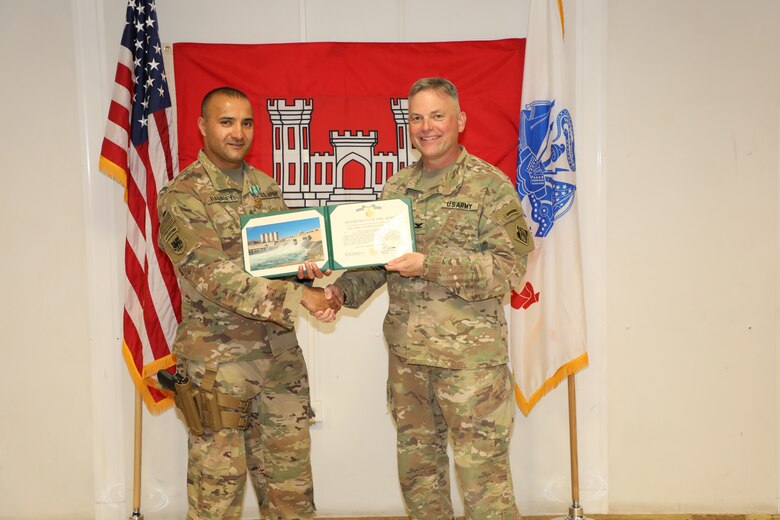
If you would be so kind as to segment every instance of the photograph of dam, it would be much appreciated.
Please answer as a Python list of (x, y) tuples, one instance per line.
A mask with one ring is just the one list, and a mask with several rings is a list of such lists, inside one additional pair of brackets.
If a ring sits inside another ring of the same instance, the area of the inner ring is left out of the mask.
[(295, 219), (270, 224), (247, 227), (246, 231), (248, 255), (251, 270), (259, 270), (300, 264), (304, 262), (320, 262), (325, 260), (320, 217)]

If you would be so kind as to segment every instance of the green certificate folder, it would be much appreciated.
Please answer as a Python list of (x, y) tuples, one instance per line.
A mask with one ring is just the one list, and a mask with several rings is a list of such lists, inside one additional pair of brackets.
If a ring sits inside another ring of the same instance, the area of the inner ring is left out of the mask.
[(295, 274), (299, 265), (305, 262), (313, 262), (323, 270), (333, 270), (382, 265), (399, 256), (416, 250), (411, 202), (407, 197), (377, 201), (350, 203), (241, 216), (243, 254), (245, 270), (255, 276), (270, 277), (285, 276)]

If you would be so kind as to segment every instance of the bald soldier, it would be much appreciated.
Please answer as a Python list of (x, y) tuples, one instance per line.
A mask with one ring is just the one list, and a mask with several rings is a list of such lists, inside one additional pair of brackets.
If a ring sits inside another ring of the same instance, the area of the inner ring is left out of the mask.
[[(375, 270), (346, 272), (325, 293), (350, 308), (359, 307), (386, 282), (390, 301), (383, 328), (389, 350), (388, 403), (397, 428), (397, 462), (402, 495), (412, 520), (439, 520), (453, 518), (449, 480), (448, 435), (453, 445), (456, 472), (464, 500), (466, 517), (473, 520), (521, 518), (515, 504), (508, 454), (514, 415), (513, 385), (508, 368), (507, 326), (503, 306), (504, 297), (514, 288), (520, 288), (533, 242), (514, 186), (499, 169), (468, 153), (457, 141), (466, 124), (466, 114), (460, 110), (457, 89), (444, 78), (424, 78), (412, 85), (409, 96), (409, 131), (412, 142), (422, 159), (388, 179), (381, 198), (408, 197), (412, 200), (418, 251), (404, 255)], [(316, 314), (326, 322), (336, 317), (334, 309)]]
[[(243, 161), (253, 142), (254, 128), (253, 108), (244, 93), (224, 86), (205, 95), (198, 124), (204, 143), (197, 159), (161, 190), (159, 198), (160, 244), (178, 269), (182, 296), (182, 317), (172, 351), (178, 356), (177, 372), (190, 378), (199, 393), (200, 413), (184, 413), (190, 431), (187, 482), (188, 520), (240, 519), (247, 472), (251, 477), (263, 519), (310, 519), (314, 515), (309, 426), (310, 411), (309, 388), (305, 363), (293, 328), (300, 305), (312, 312), (328, 308), (322, 291), (291, 280), (256, 278), (244, 272), (240, 222), (241, 215), (287, 209), (279, 186), (267, 175)], [(308, 265), (308, 278), (323, 276), (316, 266)], [(177, 391), (177, 405), (187, 394)]]

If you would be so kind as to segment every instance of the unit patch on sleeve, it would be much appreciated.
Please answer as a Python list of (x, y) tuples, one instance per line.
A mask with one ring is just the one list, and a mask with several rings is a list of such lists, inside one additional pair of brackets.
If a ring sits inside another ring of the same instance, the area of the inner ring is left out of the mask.
[(160, 224), (159, 237), (160, 242), (164, 245), (167, 251), (174, 261), (178, 261), (185, 251), (186, 245), (179, 231), (173, 218), (170, 213), (166, 213), (163, 218)]
[(505, 232), (510, 239), (515, 250), (519, 255), (523, 255), (527, 254), (534, 249), (533, 239), (530, 232), (530, 229), (525, 221), (522, 208), (519, 204), (512, 202), (501, 207), (491, 217), (493, 221), (504, 228)]

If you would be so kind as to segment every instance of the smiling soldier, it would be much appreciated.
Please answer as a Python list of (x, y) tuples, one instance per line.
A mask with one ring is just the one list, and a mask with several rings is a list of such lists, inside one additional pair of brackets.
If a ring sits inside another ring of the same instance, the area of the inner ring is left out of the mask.
[[(473, 520), (520, 518), (515, 502), (508, 453), (514, 414), (513, 385), (508, 368), (507, 326), (502, 302), (513, 288), (520, 288), (532, 242), (516, 190), (505, 174), (495, 167), (468, 153), (457, 141), (466, 124), (466, 114), (460, 110), (457, 88), (444, 78), (424, 78), (412, 85), (409, 97), (409, 133), (422, 159), (388, 179), (381, 198), (411, 197), (413, 205), (417, 250), (390, 261), (383, 269), (346, 272), (325, 293), (350, 308), (358, 307), (387, 282), (390, 306), (382, 327), (389, 349), (388, 401), (397, 429), (397, 455), (400, 484), (411, 519), (453, 519), (449, 480), (448, 439), (452, 440), (456, 472), (464, 500), (466, 517)], [(320, 316), (331, 320), (335, 311), (326, 310)]]

